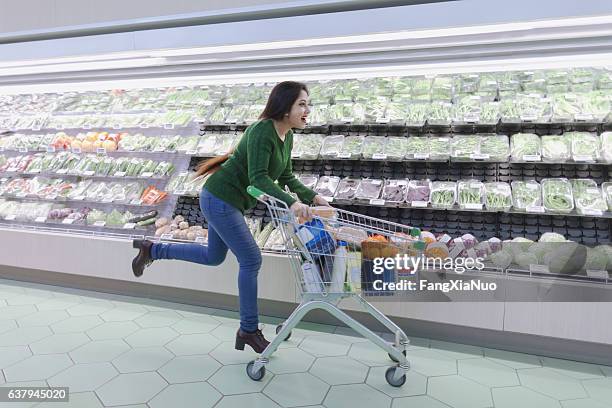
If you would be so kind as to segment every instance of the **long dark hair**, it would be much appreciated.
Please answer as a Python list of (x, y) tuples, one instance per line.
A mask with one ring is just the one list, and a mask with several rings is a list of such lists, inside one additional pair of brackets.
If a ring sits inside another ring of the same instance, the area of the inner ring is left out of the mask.
[[(277, 84), (272, 90), (269, 96), (264, 110), (259, 118), (264, 119), (283, 120), (286, 114), (290, 112), (293, 105), (298, 98), (302, 90), (308, 93), (308, 88), (304, 83), (293, 81), (285, 81)], [(231, 149), (228, 153), (204, 161), (199, 164), (196, 169), (196, 177), (210, 175), (217, 171), (220, 167), (229, 157), (234, 152)]]

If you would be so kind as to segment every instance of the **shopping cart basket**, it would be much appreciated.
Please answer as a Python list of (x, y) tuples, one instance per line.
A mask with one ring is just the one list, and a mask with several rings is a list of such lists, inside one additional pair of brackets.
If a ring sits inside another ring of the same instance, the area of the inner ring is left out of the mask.
[[(324, 209), (328, 214), (316, 217), (305, 223), (300, 222), (284, 202), (266, 194), (251, 185), (247, 190), (249, 194), (265, 204), (269, 210), (274, 226), (281, 232), (291, 267), (295, 273), (297, 285), (301, 296), (301, 303), (284, 322), (276, 327), (277, 335), (259, 357), (248, 364), (246, 370), (251, 379), (258, 381), (265, 376), (265, 366), (282, 341), (289, 339), (292, 330), (309, 311), (316, 309), (325, 310), (364, 337), (383, 349), (397, 365), (388, 368), (385, 374), (386, 380), (391, 386), (400, 387), (406, 382), (406, 372), (410, 367), (406, 354), (406, 347), (409, 343), (407, 336), (400, 328), (361, 296), (359, 291), (384, 295), (389, 293), (377, 292), (372, 285), (371, 275), (373, 254), (385, 257), (392, 257), (396, 254), (411, 249), (410, 245), (420, 233), (418, 229), (334, 208)], [(339, 301), (346, 298), (354, 298), (361, 307), (395, 335), (394, 343), (388, 342), (338, 308)], [(379, 277), (389, 279), (389, 270), (382, 274), (378, 271)]]

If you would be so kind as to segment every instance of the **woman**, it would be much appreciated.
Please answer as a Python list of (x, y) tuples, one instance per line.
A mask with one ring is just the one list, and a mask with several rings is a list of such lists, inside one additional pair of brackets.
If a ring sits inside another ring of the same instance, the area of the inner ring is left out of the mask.
[[(196, 175), (210, 175), (200, 194), (200, 207), (208, 222), (208, 245), (155, 243), (144, 240), (134, 241), (134, 247), (141, 250), (131, 263), (135, 276), (141, 276), (145, 267), (156, 259), (178, 259), (216, 267), (224, 261), (228, 248), (234, 253), (239, 263), (238, 283), (239, 293), (240, 327), (237, 332), (235, 348), (243, 351), (246, 343), (260, 354), (269, 343), (258, 328), (257, 293), (257, 277), (262, 261), (261, 253), (246, 224), (242, 213), (256, 204), (256, 200), (245, 191), (249, 184), (285, 202), (297, 216), (310, 218), (309, 202), (318, 205), (329, 205), (323, 198), (303, 185), (292, 173), (291, 154), (293, 143), (292, 128), (305, 129), (309, 112), (308, 88), (300, 82), (286, 81), (278, 84), (273, 88), (259, 121), (249, 126), (233, 152), (207, 161), (198, 166)], [(303, 201), (296, 200), (282, 189), (285, 185)]]

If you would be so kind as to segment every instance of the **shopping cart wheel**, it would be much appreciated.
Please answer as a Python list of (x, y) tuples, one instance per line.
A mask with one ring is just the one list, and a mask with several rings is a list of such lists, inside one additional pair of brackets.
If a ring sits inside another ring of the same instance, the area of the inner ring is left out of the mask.
[(246, 370), (248, 375), (251, 379), (255, 381), (259, 381), (264, 377), (265, 373), (265, 366), (262, 366), (257, 372), (253, 372), (253, 366), (255, 362), (256, 361), (252, 361), (247, 364)]
[(390, 367), (386, 370), (385, 377), (388, 384), (394, 387), (401, 387), (406, 381), (406, 375), (404, 374), (400, 377), (398, 379), (394, 379), (396, 371), (401, 369), (398, 367)]
[[(395, 362), (399, 362), (398, 360), (389, 353), (388, 354), (390, 359)], [(406, 350), (403, 350), (402, 352), (405, 357), (406, 355)]]
[[(281, 330), (283, 326), (284, 325), (280, 324), (276, 326), (276, 334), (278, 334)], [(291, 330), (287, 335), (283, 341), (288, 341), (291, 336)]]

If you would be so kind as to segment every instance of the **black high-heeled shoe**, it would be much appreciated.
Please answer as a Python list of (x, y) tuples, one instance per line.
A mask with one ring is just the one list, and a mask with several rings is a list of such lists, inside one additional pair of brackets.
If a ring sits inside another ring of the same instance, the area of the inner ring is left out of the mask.
[(263, 352), (270, 343), (265, 338), (262, 332), (258, 329), (252, 333), (248, 333), (243, 331), (239, 329), (236, 335), (235, 350), (244, 350), (245, 345), (251, 346), (255, 352), (259, 354)]
[(138, 277), (142, 276), (144, 269), (150, 265), (154, 261), (151, 256), (151, 250), (153, 243), (147, 240), (133, 240), (133, 248), (139, 249), (138, 255), (133, 259), (132, 264), (132, 269), (135, 276)]

